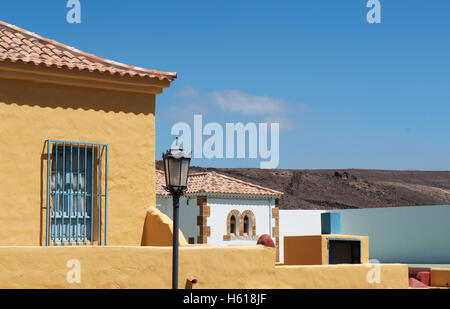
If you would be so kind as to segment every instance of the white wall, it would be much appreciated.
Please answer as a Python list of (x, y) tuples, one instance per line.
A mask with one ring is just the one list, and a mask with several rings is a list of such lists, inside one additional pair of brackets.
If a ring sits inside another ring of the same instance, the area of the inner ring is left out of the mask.
[(369, 254), (371, 259), (377, 259), (383, 263), (397, 262), (402, 263), (433, 264), (450, 264), (450, 206), (415, 206), (407, 207), (341, 210), (341, 228), (343, 234), (351, 234), (369, 236)]
[[(197, 223), (197, 216), (199, 216), (199, 209), (196, 198), (187, 199), (186, 197), (180, 197), (179, 224), (180, 228), (188, 242), (189, 237), (194, 237), (195, 243), (197, 243), (197, 238), (200, 232)], [(156, 200), (156, 205), (159, 210), (168, 216), (173, 220), (173, 205), (171, 197), (167, 198), (157, 197)]]
[(309, 235), (321, 235), (321, 213), (326, 212), (322, 210), (279, 210), (279, 220), (280, 228), (279, 226), (280, 252), (280, 262), (284, 262), (284, 236)]
[(211, 235), (207, 240), (208, 244), (222, 246), (232, 244), (256, 244), (257, 240), (236, 240), (224, 241), (223, 236), (227, 234), (227, 217), (230, 212), (235, 209), (241, 213), (246, 210), (250, 210), (255, 214), (256, 228), (256, 235), (269, 234), (273, 239), (272, 228), (275, 223), (274, 219), (272, 217), (272, 210), (275, 206), (275, 201), (268, 199), (257, 200), (255, 199), (237, 199), (215, 198), (207, 197), (207, 204), (211, 207), (210, 212), (210, 217), (208, 217), (208, 224), (211, 228)]
[[(210, 215), (207, 220), (207, 225), (211, 227), (211, 236), (207, 238), (207, 243), (216, 246), (222, 246), (232, 244), (256, 244), (257, 239), (224, 241), (223, 236), (227, 234), (227, 219), (229, 212), (235, 209), (241, 213), (247, 210), (251, 210), (255, 214), (256, 230), (256, 235), (269, 234), (275, 240), (272, 234), (272, 228), (276, 222), (272, 217), (272, 210), (275, 206), (275, 201), (272, 199), (243, 199), (215, 198), (207, 197), (207, 204), (210, 208)], [(189, 237), (194, 237), (196, 243), (200, 232), (197, 223), (197, 218), (200, 214), (200, 208), (198, 207), (196, 198), (191, 198), (188, 205), (186, 197), (180, 197), (180, 227), (187, 241)], [(172, 198), (168, 198), (156, 197), (156, 204), (157, 208), (172, 219), (173, 213)]]
[[(450, 264), (450, 206), (418, 206), (363, 209), (331, 210), (341, 213), (341, 234), (369, 236), (369, 253), (370, 259), (376, 259), (383, 263), (437, 264)], [(319, 210), (280, 210), (280, 261), (284, 261), (283, 237), (294, 235), (321, 235), (321, 213), (327, 211)]]

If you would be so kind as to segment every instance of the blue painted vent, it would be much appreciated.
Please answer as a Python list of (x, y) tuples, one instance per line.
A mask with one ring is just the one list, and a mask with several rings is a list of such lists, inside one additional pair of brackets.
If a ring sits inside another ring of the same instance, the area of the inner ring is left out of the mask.
[(328, 213), (322, 213), (321, 216), (321, 228), (322, 234), (340, 234), (341, 232), (340, 213), (330, 212), (326, 212)]

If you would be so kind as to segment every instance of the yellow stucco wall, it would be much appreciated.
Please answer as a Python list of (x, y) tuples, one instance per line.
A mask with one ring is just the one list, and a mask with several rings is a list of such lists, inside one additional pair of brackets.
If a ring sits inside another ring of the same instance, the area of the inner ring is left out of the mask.
[(109, 145), (108, 188), (108, 245), (140, 245), (146, 211), (149, 206), (154, 206), (155, 196), (154, 164), (155, 140), (155, 94), (139, 93), (80, 87), (11, 79), (0, 78), (0, 178), (2, 182), (0, 189), (0, 246), (11, 245), (45, 245), (46, 170), (47, 164), (45, 143), (47, 139), (54, 139), (86, 142), (105, 143)]
[(430, 286), (443, 287), (450, 287), (450, 269), (446, 268), (431, 268), (430, 275)]
[(284, 237), (284, 265), (328, 265), (328, 239), (356, 239), (361, 241), (361, 263), (368, 263), (369, 259), (369, 242), (367, 236), (346, 235), (334, 234), (325, 234), (321, 235), (295, 236), (288, 236)]
[[(173, 242), (173, 222), (167, 215), (163, 214), (160, 210), (155, 207), (151, 207), (147, 212), (144, 225), (141, 246), (172, 246)], [(179, 229), (179, 246), (187, 246), (188, 244), (181, 229)]]
[[(0, 247), (0, 288), (171, 288), (172, 247), (109, 247)], [(199, 280), (193, 288), (266, 288), (270, 289), (287, 288), (408, 288), (408, 267), (403, 264), (386, 264), (376, 265), (379, 269), (379, 282), (370, 283), (366, 277), (371, 268), (367, 265), (330, 265), (308, 266), (274, 266), (275, 249), (256, 245), (250, 246), (216, 247), (194, 246), (180, 247), (179, 287), (184, 287), (187, 276), (193, 276)], [(80, 262), (80, 283), (69, 283), (66, 278), (68, 273), (75, 266), (67, 267), (67, 263), (74, 259)]]

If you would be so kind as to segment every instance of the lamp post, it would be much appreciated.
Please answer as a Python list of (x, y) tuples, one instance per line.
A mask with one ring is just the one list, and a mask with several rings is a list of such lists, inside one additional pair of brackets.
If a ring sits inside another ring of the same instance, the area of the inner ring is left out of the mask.
[(173, 197), (173, 252), (172, 275), (172, 289), (178, 289), (178, 263), (179, 233), (179, 199), (187, 188), (188, 175), (191, 156), (182, 149), (178, 147), (178, 136), (177, 138), (175, 147), (162, 154), (164, 163), (166, 185), (165, 188)]

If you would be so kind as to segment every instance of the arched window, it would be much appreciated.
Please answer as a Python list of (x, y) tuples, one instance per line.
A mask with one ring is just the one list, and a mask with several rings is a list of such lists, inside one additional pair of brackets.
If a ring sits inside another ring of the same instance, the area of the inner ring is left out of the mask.
[(239, 235), (240, 231), (240, 224), (241, 220), (240, 213), (238, 210), (234, 209), (235, 210), (230, 211), (227, 217), (227, 224), (226, 226), (227, 232), (223, 237), (224, 240), (232, 240), (236, 238)]
[(236, 219), (235, 215), (232, 215), (230, 219), (230, 234), (236, 234)]
[(254, 213), (250, 210), (246, 210), (240, 215), (239, 219), (240, 227), (240, 232), (242, 236), (251, 237), (249, 238), (256, 237), (256, 224), (255, 217)]
[(249, 233), (249, 220), (248, 216), (245, 216), (243, 222), (244, 226), (243, 227), (243, 231), (244, 235), (248, 235)]

